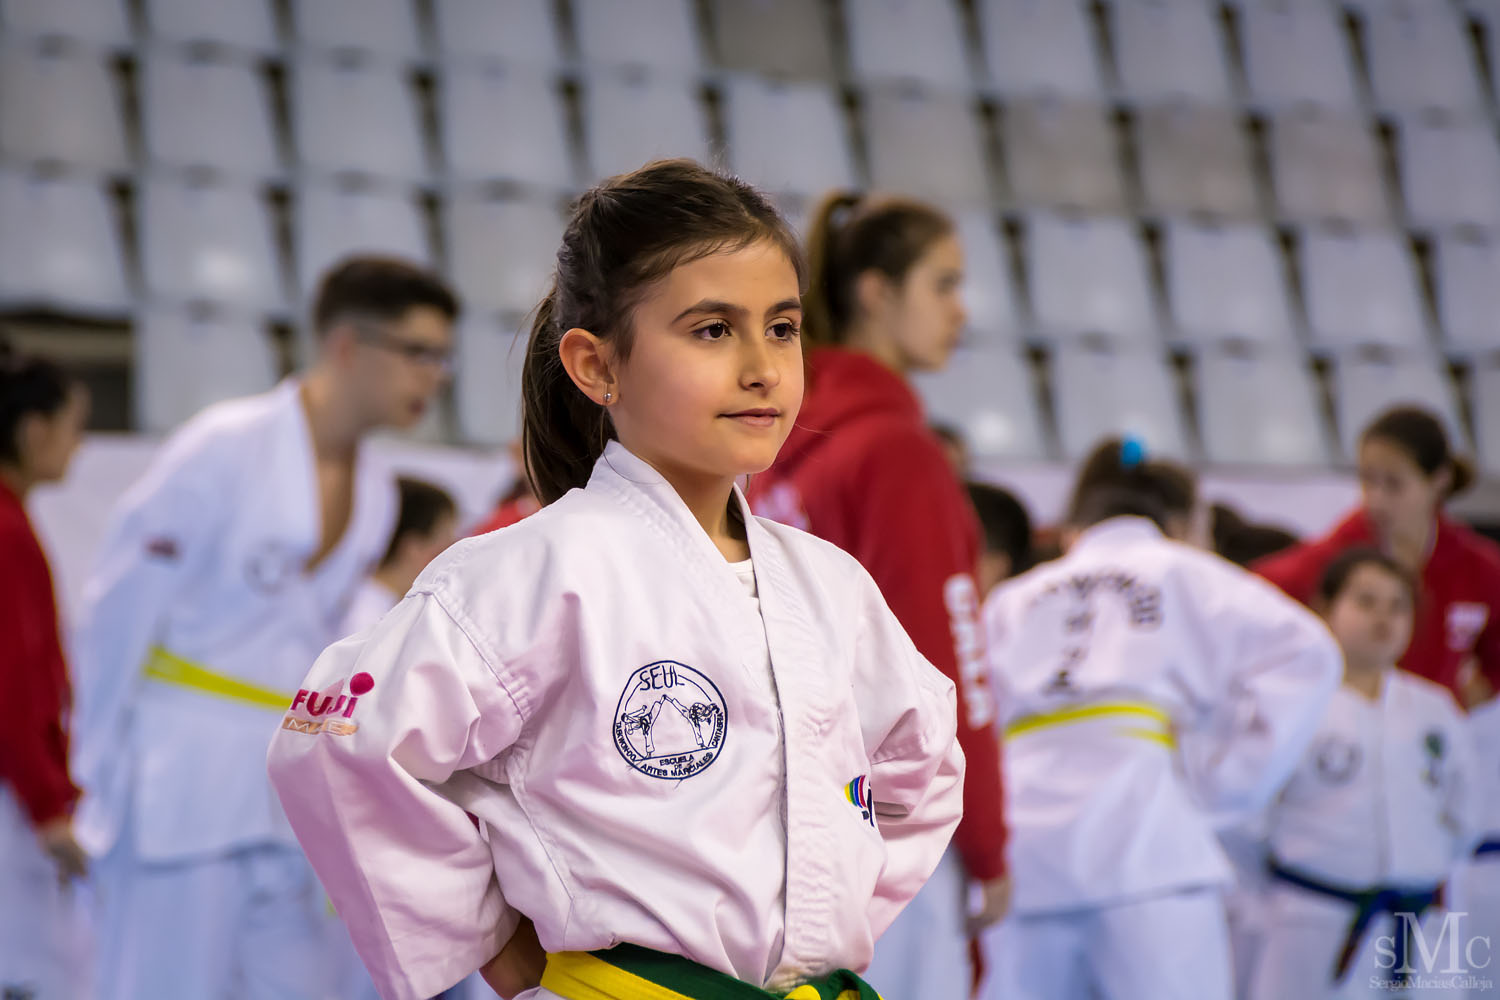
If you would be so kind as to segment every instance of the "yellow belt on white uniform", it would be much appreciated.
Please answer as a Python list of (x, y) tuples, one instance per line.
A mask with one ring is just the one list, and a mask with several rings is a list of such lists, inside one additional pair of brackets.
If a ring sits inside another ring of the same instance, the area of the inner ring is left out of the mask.
[(277, 711), (286, 711), (294, 700), (294, 695), (267, 688), (242, 679), (215, 672), (202, 665), (178, 656), (156, 645), (150, 651), (143, 668), (143, 675), (149, 680), (184, 688), (225, 700)]
[(1113, 730), (1115, 734), (1159, 743), (1168, 747), (1175, 747), (1176, 743), (1170, 715), (1160, 708), (1147, 702), (1121, 701), (1068, 706), (1052, 712), (1020, 716), (1005, 727), (1004, 736), (1009, 739), (1044, 729), (1110, 717), (1135, 720), (1136, 724), (1115, 726)]

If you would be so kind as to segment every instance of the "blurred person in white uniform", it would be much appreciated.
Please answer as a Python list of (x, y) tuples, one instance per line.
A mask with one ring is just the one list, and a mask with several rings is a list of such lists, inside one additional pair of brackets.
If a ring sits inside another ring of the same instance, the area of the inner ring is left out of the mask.
[(398, 481), (398, 513), (396, 525), (386, 550), (375, 570), (362, 583), (352, 599), (342, 627), (343, 635), (351, 635), (372, 625), (401, 600), (425, 567), (458, 539), (458, 515), (456, 503), (448, 492), (432, 483), (402, 476)]
[(1251, 1000), (1317, 1000), (1385, 996), (1452, 996), (1468, 984), (1467, 973), (1495, 974), (1467, 967), (1472, 960), (1490, 964), (1489, 946), (1475, 951), (1466, 921), (1443, 909), (1440, 890), (1457, 860), (1468, 856), (1477, 838), (1474, 753), (1466, 715), (1447, 688), (1394, 666), (1410, 640), (1416, 594), (1410, 575), (1387, 556), (1372, 548), (1353, 548), (1335, 557), (1325, 572), (1319, 601), (1344, 654), (1344, 678), (1305, 756), (1268, 813), (1268, 880), (1264, 939), (1250, 984)]
[(387, 546), (396, 515), (394, 476), (361, 446), (370, 431), (415, 425), (447, 377), (457, 300), (441, 279), (402, 260), (356, 256), (325, 274), (312, 307), (318, 354), (309, 370), (260, 395), (215, 404), (166, 439), (143, 476), (121, 499), (86, 589), (77, 649), (76, 773), (85, 793), (78, 814), (79, 836), (99, 860), (99, 996), (105, 1000), (167, 997), (312, 999), (328, 996), (326, 902), (265, 778), (265, 749), (309, 665), (338, 632), (352, 594)]
[(1063, 535), (1065, 555), (997, 588), (984, 607), (1006, 741), (1005, 772), (1014, 894), (1013, 912), (990, 939), (992, 971), (983, 995), (1008, 1000), (1151, 997), (1155, 1000), (1228, 1000), (1232, 993), (1230, 955), (1223, 896), (1231, 872), (1209, 821), (1210, 811), (1249, 812), (1266, 804), (1301, 756), (1338, 679), (1338, 647), (1317, 617), (1254, 576), (1181, 538), (1203, 538), (1195, 481), (1185, 469), (1147, 458), (1139, 441), (1106, 440), (1084, 464)]

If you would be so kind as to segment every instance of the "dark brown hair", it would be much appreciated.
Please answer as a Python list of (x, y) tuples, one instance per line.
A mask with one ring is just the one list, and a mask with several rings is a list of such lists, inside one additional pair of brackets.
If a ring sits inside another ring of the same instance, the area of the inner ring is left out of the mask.
[(1364, 430), (1360, 440), (1378, 439), (1394, 444), (1409, 456), (1425, 475), (1432, 478), (1446, 468), (1451, 470), (1451, 483), (1448, 496), (1458, 495), (1472, 485), (1475, 475), (1472, 463), (1452, 451), (1447, 434), (1438, 418), (1429, 411), (1416, 407), (1402, 406), (1385, 411)]
[(441, 519), (455, 515), (457, 511), (454, 499), (447, 491), (432, 483), (414, 478), (400, 477), (397, 482), (399, 494), (399, 511), (396, 525), (386, 551), (380, 562), (381, 567), (387, 566), (395, 559), (402, 541), (412, 535), (430, 535)]
[(341, 261), (324, 274), (317, 289), (312, 310), (313, 328), (318, 335), (324, 335), (342, 321), (361, 319), (390, 322), (398, 320), (412, 308), (429, 307), (437, 310), (451, 321), (457, 319), (461, 308), (457, 296), (447, 283), (433, 272), (401, 259), (378, 256), (352, 256)]
[(48, 359), (15, 353), (5, 339), (0, 338), (0, 462), (18, 462), (21, 457), (18, 437), (22, 420), (33, 414), (48, 417), (56, 415), (66, 403), (76, 383), (61, 367)]
[(919, 201), (897, 198), (867, 198), (856, 192), (835, 192), (826, 196), (813, 215), (808, 238), (810, 282), (804, 301), (803, 342), (826, 345), (842, 343), (855, 316), (855, 289), (859, 276), (873, 269), (899, 285), (934, 242), (954, 232), (953, 220), (937, 209)]
[(1339, 553), (1326, 567), (1320, 582), (1319, 596), (1325, 609), (1332, 605), (1343, 591), (1356, 571), (1362, 566), (1374, 565), (1399, 580), (1411, 598), (1415, 601), (1416, 587), (1412, 577), (1402, 566), (1389, 556), (1375, 548), (1364, 546), (1358, 546)]
[(1165, 531), (1171, 517), (1190, 515), (1197, 501), (1197, 483), (1195, 475), (1187, 468), (1166, 460), (1147, 458), (1141, 445), (1131, 439), (1107, 438), (1094, 448), (1081, 467), (1074, 487), (1067, 520), (1073, 527), (1084, 528), (1113, 517), (1136, 516), (1149, 518)]
[(526, 471), (538, 499), (545, 505), (586, 482), (613, 429), (604, 410), (577, 388), (561, 363), (558, 346), (565, 331), (579, 327), (614, 343), (617, 358), (627, 360), (631, 345), (631, 312), (649, 286), (683, 263), (768, 240), (784, 252), (803, 285), (806, 271), (797, 238), (767, 198), (748, 184), (683, 158), (656, 162), (608, 180), (580, 196), (557, 252), (554, 285), (535, 310), (522, 375), (523, 416), (522, 439)]

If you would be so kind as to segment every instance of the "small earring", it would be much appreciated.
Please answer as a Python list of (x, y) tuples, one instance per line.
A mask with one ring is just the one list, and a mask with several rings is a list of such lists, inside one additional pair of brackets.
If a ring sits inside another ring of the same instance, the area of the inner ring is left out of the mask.
[(613, 396), (613, 392), (605, 392), (603, 399), (603, 405), (608, 406), (612, 400)]

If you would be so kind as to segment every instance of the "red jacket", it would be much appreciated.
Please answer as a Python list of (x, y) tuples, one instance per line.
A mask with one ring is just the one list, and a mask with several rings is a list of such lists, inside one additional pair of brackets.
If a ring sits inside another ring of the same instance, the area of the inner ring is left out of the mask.
[[(1500, 547), (1460, 524), (1440, 516), (1436, 540), (1421, 576), (1412, 640), (1400, 663), (1403, 668), (1458, 692), (1459, 668), (1472, 656), (1489, 682), (1500, 688)], [(1298, 545), (1256, 563), (1252, 568), (1296, 599), (1312, 603), (1328, 563), (1339, 553), (1351, 547), (1377, 544), (1375, 532), (1363, 510), (1357, 510), (1323, 539)]]
[(748, 496), (755, 512), (812, 532), (853, 554), (870, 573), (919, 651), (957, 684), (959, 698), (958, 738), (967, 759), (963, 819), (954, 839), (970, 876), (985, 881), (1005, 872), (999, 747), (992, 694), (988, 689), (974, 573), (980, 550), (979, 526), (961, 482), (953, 472), (937, 438), (927, 429), (919, 400), (904, 379), (864, 354), (828, 347), (810, 355), (806, 398), (796, 425), (771, 471), (752, 477)]
[(70, 814), (80, 793), (69, 777), (67, 717), (71, 704), (71, 690), (61, 646), (53, 585), (47, 561), (20, 499), (0, 483), (0, 782), (9, 787), (36, 826)]

